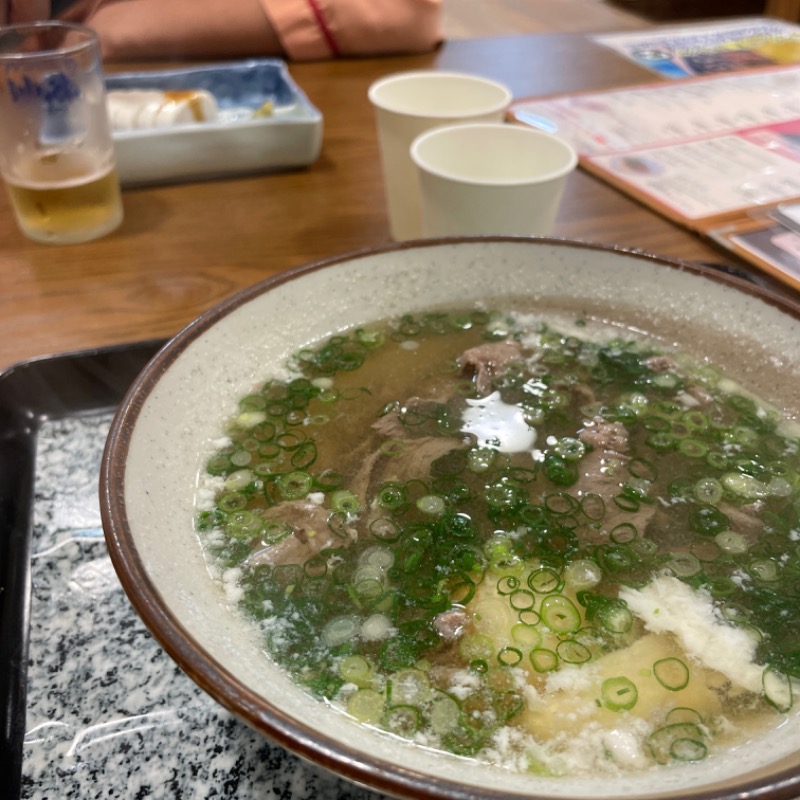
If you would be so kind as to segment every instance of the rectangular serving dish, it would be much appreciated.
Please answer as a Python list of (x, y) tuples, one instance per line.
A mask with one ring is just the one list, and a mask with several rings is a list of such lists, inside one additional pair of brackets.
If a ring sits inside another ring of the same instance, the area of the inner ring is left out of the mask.
[[(226, 177), (259, 172), (277, 171), (308, 166), (318, 158), (322, 144), (323, 120), (321, 113), (292, 79), (284, 60), (267, 58), (231, 62), (207, 66), (110, 74), (106, 78), (107, 90), (157, 89), (162, 90), (206, 90), (215, 97), (221, 113), (220, 121), (113, 132), (119, 176), (124, 187)], [(269, 102), (273, 107), (272, 115), (253, 118), (231, 112), (237, 109), (257, 110)]]

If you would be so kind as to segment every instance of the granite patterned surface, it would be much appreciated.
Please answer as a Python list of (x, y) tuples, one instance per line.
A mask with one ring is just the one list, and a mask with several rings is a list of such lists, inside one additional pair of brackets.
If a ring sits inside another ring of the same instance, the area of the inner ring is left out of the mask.
[(380, 796), (355, 786), (276, 747), (238, 721), (195, 686), (158, 646), (132, 609), (116, 577), (103, 540), (97, 494), (99, 465), (110, 416), (100, 415), (45, 423), (38, 437), (33, 535), (31, 621), (26, 732), (21, 796), (27, 800), (88, 800), (92, 798), (175, 798), (181, 800), (211, 798), (380, 800)]

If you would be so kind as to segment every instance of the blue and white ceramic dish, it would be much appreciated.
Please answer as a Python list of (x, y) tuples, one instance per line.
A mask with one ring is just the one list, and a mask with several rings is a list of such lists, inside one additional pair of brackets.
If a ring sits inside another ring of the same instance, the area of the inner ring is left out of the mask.
[[(105, 78), (108, 91), (154, 89), (165, 91), (205, 90), (214, 96), (219, 109), (217, 121), (113, 132), (120, 181), (128, 186), (212, 178), (301, 167), (314, 163), (321, 149), (323, 122), (321, 114), (291, 78), (285, 62), (279, 59), (255, 59), (198, 67), (110, 74)], [(272, 103), (272, 113), (267, 116), (252, 117), (266, 103)]]

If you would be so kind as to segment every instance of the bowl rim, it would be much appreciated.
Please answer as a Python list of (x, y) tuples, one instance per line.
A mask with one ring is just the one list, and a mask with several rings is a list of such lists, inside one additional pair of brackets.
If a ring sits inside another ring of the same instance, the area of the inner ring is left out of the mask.
[[(185, 347), (227, 315), (266, 292), (311, 273), (345, 262), (398, 251), (475, 243), (529, 243), (613, 253), (689, 273), (725, 285), (755, 297), (800, 320), (800, 299), (749, 281), (708, 264), (657, 255), (644, 250), (552, 237), (480, 236), (416, 240), (372, 246), (308, 262), (266, 278), (235, 293), (198, 316), (164, 344), (135, 379), (114, 414), (101, 460), (99, 489), (101, 518), (108, 552), (121, 584), (136, 612), (162, 648), (201, 689), (240, 720), (285, 749), (356, 784), (396, 797), (430, 800), (512, 800), (508, 792), (485, 786), (478, 797), (471, 789), (453, 781), (393, 764), (377, 757), (356, 761), (345, 744), (276, 708), (234, 676), (195, 641), (171, 610), (161, 603), (160, 595), (138, 554), (128, 522), (124, 498), (126, 458), (132, 434), (142, 408), (162, 376), (179, 357)], [(800, 791), (800, 771), (788, 767), (767, 778), (754, 778), (723, 791), (702, 788), (682, 796), (684, 800), (794, 800)], [(566, 800), (561, 794), (530, 794), (538, 800)], [(660, 797), (658, 790), (646, 797)]]

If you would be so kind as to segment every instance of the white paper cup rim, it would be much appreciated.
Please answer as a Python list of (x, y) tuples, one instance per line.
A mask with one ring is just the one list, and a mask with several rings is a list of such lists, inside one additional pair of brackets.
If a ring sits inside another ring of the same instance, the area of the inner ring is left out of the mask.
[[(377, 108), (397, 114), (412, 117), (440, 118), (446, 120), (464, 116), (472, 117), (505, 110), (513, 98), (510, 90), (500, 82), (475, 74), (454, 71), (418, 70), (395, 73), (382, 77), (371, 84), (368, 91), (368, 99)], [(432, 82), (446, 82), (461, 81), (497, 91), (496, 99), (465, 106), (457, 112), (447, 107), (440, 110), (425, 111), (407, 106), (394, 99), (383, 96), (386, 88), (421, 80)]]
[[(577, 166), (578, 156), (573, 147), (563, 139), (546, 132), (520, 125), (500, 123), (464, 123), (462, 124), (436, 127), (417, 136), (410, 147), (411, 158), (419, 169), (447, 180), (473, 185), (498, 186), (519, 186), (555, 180), (568, 174)], [(512, 178), (500, 178), (492, 179), (466, 176), (431, 164), (424, 156), (422, 151), (427, 143), (436, 138), (469, 133), (476, 130), (503, 131), (502, 137), (526, 137), (532, 140), (544, 141), (562, 148), (564, 156), (564, 162), (551, 170)]]

